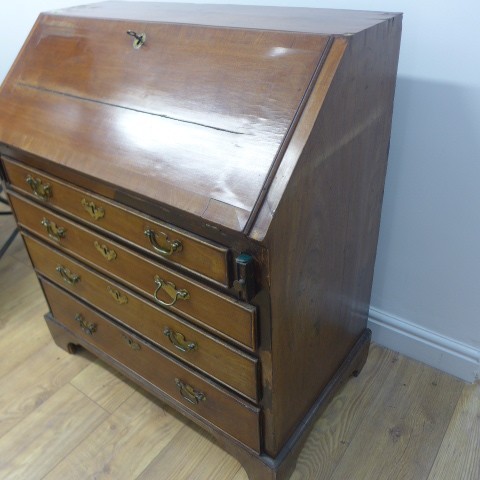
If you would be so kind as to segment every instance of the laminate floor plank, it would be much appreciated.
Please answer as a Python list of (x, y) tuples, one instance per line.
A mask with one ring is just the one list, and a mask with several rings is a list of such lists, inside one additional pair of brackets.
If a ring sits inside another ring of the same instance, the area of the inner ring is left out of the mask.
[[(21, 235), (17, 232), (16, 236), (4, 254), (4, 258), (7, 256), (12, 256), (15, 260), (19, 261), (27, 266), (31, 266), (31, 262), (25, 249)], [(0, 215), (0, 247), (4, 245), (7, 240), (16, 229), (16, 223), (12, 214), (6, 216)], [(4, 211), (8, 210), (8, 207), (1, 205), (0, 211)]]
[(466, 385), (455, 410), (429, 476), (427, 480), (436, 480), (440, 478), (460, 480), (480, 480), (480, 383), (471, 385)]
[(364, 412), (365, 416), (362, 422), (338, 466), (329, 478), (333, 480), (353, 479), (358, 480), (423, 480), (427, 478), (463, 388), (463, 382), (441, 372), (403, 357), (398, 357), (398, 364), (393, 368), (374, 401), (374, 405)]
[(233, 480), (241, 467), (239, 463), (215, 444), (213, 438), (207, 435), (191, 422), (181, 428), (179, 432), (157, 456), (136, 480), (210, 480), (214, 479)]
[(11, 480), (42, 480), (46, 474), (74, 448), (109, 414), (70, 384), (66, 384), (51, 397), (27, 416), (6, 434), (0, 438), (0, 478)]
[(241, 466), (235, 475), (232, 479), (233, 480), (249, 480), (247, 475), (245, 471)]
[[(25, 271), (22, 276), (16, 279), (5, 288), (0, 288), (0, 351), (4, 352), (0, 364), (0, 385), (1, 378), (23, 362), (39, 349), (43, 348), (46, 344), (51, 343), (51, 337), (43, 319), (43, 315), (48, 307), (39, 287), (37, 279), (31, 268)], [(0, 260), (0, 264), (7, 259)]]
[(26, 324), (20, 327), (12, 332), (7, 341), (0, 342), (0, 349), (9, 348), (4, 352), (9, 352), (9, 355), (5, 355), (0, 364), (0, 386), (2, 383), (2, 377), (8, 374), (20, 364), (27, 361), (37, 351), (42, 349), (52, 341), (48, 333), (32, 331)]
[(17, 286), (17, 282), (21, 281), (30, 274), (34, 275), (31, 267), (20, 261), (11, 255), (7, 253), (0, 260), (0, 290), (4, 299), (8, 299), (6, 293), (14, 288), (20, 295), (22, 292), (21, 287)]
[(76, 375), (88, 365), (90, 360), (80, 355), (74, 359), (68, 358), (68, 354), (60, 350), (50, 341), (19, 364), (12, 370), (0, 379), (0, 437), (12, 429), (27, 416), (53, 396)]
[[(30, 259), (23, 243), (22, 237), (18, 231), (13, 241), (9, 246), (7, 250), (4, 255), (8, 255), (12, 257), (16, 260), (22, 263), (27, 267), (31, 267), (32, 263), (31, 264)], [(6, 216), (5, 218), (4, 225), (2, 225), (2, 232), (0, 235), (0, 246), (2, 246), (12, 234), (15, 230), (16, 226), (14, 218), (11, 216)]]
[(115, 413), (111, 415), (94, 430), (46, 476), (44, 480), (56, 480), (60, 479), (77, 480), (93, 479), (98, 480), (129, 480), (136, 479), (155, 457), (170, 441), (183, 426), (181, 421), (167, 412), (148, 395), (136, 392), (119, 406)]
[[(18, 321), (24, 321), (24, 309), (34, 305), (38, 307), (38, 314), (42, 316), (42, 311), (46, 306), (46, 302), (39, 287), (39, 283), (32, 268), (24, 265), (10, 256), (0, 259), (0, 298), (1, 302), (0, 307), (0, 328), (4, 328), (14, 318)], [(16, 312), (20, 314), (20, 317), (15, 317)]]
[(98, 359), (81, 371), (71, 382), (74, 386), (110, 413), (114, 413), (135, 391), (135, 386), (128, 379)]
[[(0, 215), (0, 246), (7, 240), (11, 233), (16, 227), (15, 219), (13, 215)], [(11, 211), (10, 207), (0, 202), (0, 212), (6, 212)], [(4, 192), (0, 196), (1, 198), (6, 199)]]
[(321, 418), (315, 424), (299, 457), (296, 468), (290, 480), (308, 480), (329, 478), (339, 463), (369, 409), (374, 406), (375, 400), (383, 385), (392, 370), (398, 368), (398, 355), (391, 351), (372, 344), (367, 361), (360, 375), (356, 378), (351, 378), (337, 395), (327, 408)]
[(26, 265), (27, 267), (32, 268), (32, 264), (24, 245), (24, 243), (21, 235), (18, 233), (14, 240), (9, 248), (9, 254), (18, 261)]

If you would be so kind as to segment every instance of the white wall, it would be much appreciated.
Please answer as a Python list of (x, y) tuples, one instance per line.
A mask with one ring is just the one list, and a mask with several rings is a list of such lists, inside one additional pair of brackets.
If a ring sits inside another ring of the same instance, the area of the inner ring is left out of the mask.
[[(395, 105), (392, 138), (373, 291), (370, 325), (378, 342), (469, 380), (480, 377), (480, 66), (480, 44), (478, 30), (480, 7), (478, 0), (464, 0), (455, 4), (445, 0), (294, 0), (222, 1), (208, 0), (204, 3), (233, 3), (404, 11), (404, 26)], [(0, 81), (4, 77), (39, 12), (77, 4), (83, 1), (51, 0), (17, 0), (2, 4), (2, 46), (0, 50)]]

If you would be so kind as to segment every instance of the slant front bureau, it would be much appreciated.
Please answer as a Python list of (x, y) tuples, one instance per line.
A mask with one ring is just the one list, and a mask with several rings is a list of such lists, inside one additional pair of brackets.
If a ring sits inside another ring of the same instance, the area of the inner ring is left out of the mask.
[(0, 155), (9, 198), (50, 309), (45, 318), (56, 343), (71, 353), (83, 346), (214, 435), (220, 444), (240, 461), (252, 480), (285, 479), (290, 475), (307, 432), (340, 385), (364, 366), (370, 337), (366, 327), (382, 201), (402, 19), (396, 14), (311, 9), (129, 2), (107, 2), (41, 14), (0, 91)]

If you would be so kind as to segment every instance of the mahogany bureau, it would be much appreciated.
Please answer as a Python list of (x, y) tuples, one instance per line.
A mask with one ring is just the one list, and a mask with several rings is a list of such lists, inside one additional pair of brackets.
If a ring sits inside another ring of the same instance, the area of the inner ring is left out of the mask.
[(50, 309), (45, 318), (56, 344), (73, 353), (77, 345), (86, 348), (211, 433), (225, 449), (240, 460), (252, 480), (288, 479), (308, 430), (341, 384), (364, 366), (371, 334), (366, 328), (388, 151), (401, 26), (401, 14), (292, 8), (127, 2), (107, 2), (41, 14), (0, 90), (0, 155), (11, 204)]

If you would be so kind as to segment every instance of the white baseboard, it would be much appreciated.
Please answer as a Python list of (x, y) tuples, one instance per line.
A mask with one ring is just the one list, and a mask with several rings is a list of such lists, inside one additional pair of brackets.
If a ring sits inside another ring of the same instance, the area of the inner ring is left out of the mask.
[(371, 307), (369, 313), (368, 327), (372, 330), (372, 338), (374, 342), (450, 374), (472, 383), (480, 378), (480, 350), (441, 335), (433, 331), (425, 329), (403, 319)]

